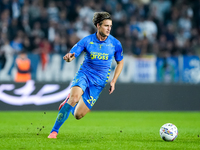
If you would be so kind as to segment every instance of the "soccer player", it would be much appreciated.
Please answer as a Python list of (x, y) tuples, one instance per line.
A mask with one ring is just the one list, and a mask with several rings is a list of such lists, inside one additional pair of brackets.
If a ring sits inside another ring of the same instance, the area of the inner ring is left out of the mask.
[(117, 63), (113, 78), (110, 84), (109, 94), (113, 93), (115, 89), (115, 84), (122, 70), (123, 66), (123, 50), (120, 42), (110, 34), (111, 29), (112, 25), (112, 20), (110, 14), (106, 12), (94, 12), (93, 22), (97, 29), (97, 32), (86, 37), (82, 39), (76, 44), (73, 47), (63, 58), (66, 62), (70, 62), (74, 59), (81, 54), (82, 51), (85, 52), (85, 57), (83, 62), (81, 65), (79, 70), (75, 76), (72, 83), (70, 93), (63, 103), (61, 103), (59, 107), (59, 112), (55, 123), (48, 137), (49, 138), (56, 138), (60, 128), (67, 119), (71, 111), (76, 119), (80, 119), (86, 115), (94, 105), (103, 89), (108, 81), (110, 74), (110, 69), (113, 58)]

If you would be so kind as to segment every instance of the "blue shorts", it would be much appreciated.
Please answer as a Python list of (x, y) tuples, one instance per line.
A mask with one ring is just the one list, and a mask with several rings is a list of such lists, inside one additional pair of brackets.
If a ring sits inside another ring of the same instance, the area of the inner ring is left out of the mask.
[(91, 109), (99, 97), (99, 96), (102, 91), (104, 87), (98, 86), (91, 82), (84, 73), (79, 71), (74, 78), (72, 83), (71, 87), (78, 86), (83, 90), (83, 94), (82, 97), (84, 102), (89, 109)]

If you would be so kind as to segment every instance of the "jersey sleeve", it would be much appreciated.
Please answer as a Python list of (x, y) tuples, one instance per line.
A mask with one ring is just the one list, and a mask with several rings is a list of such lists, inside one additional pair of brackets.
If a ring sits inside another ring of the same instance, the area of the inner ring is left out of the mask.
[(75, 53), (75, 57), (78, 57), (85, 48), (85, 39), (84, 38), (82, 39), (77, 43), (74, 45), (70, 51), (70, 53)]
[(120, 44), (119, 40), (115, 46), (115, 52), (114, 56), (116, 61), (118, 62), (122, 60), (123, 58), (123, 49), (121, 43)]

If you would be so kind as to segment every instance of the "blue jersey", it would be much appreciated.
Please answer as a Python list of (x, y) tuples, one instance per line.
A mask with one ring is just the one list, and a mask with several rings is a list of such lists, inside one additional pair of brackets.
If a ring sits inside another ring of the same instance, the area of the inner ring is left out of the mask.
[(95, 33), (86, 37), (81, 40), (71, 49), (70, 53), (75, 53), (75, 57), (80, 56), (81, 52), (85, 52), (85, 55), (84, 60), (79, 70), (80, 71), (84, 73), (90, 80), (95, 85), (104, 87), (108, 80), (110, 73), (110, 68), (113, 60), (114, 58), (117, 62), (122, 60), (123, 58), (123, 50), (120, 42), (115, 38), (111, 35), (109, 35), (105, 41), (99, 41), (97, 38), (96, 33)]

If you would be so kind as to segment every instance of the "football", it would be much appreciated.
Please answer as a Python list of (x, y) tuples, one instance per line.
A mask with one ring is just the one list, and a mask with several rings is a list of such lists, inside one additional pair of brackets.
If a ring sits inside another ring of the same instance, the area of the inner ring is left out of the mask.
[(173, 141), (177, 138), (178, 134), (178, 130), (176, 126), (174, 124), (170, 123), (167, 123), (163, 125), (160, 129), (160, 134), (161, 138), (165, 141)]

